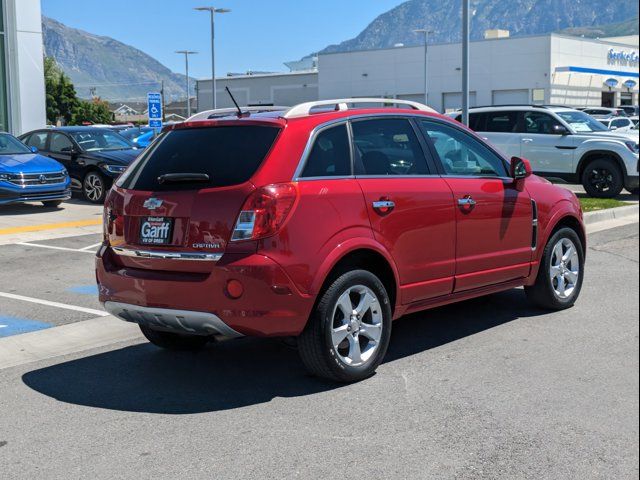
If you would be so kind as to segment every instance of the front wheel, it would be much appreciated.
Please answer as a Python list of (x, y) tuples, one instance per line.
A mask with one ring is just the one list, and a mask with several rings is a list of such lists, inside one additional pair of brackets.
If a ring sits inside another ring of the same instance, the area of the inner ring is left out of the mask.
[(392, 317), (389, 297), (383, 283), (373, 273), (363, 270), (353, 270), (337, 278), (322, 295), (305, 329), (298, 340), (299, 351), (304, 365), (314, 375), (336, 381), (348, 383), (364, 379), (372, 375), (384, 358), (390, 340)]
[(164, 349), (179, 351), (196, 351), (205, 347), (210, 340), (208, 337), (173, 333), (154, 330), (144, 325), (139, 325), (140, 328), (144, 336), (153, 344)]
[(83, 193), (86, 199), (91, 202), (96, 204), (100, 204), (104, 203), (107, 191), (107, 183), (105, 177), (98, 172), (92, 171), (87, 173), (83, 181)]
[(535, 285), (525, 288), (528, 299), (537, 306), (552, 310), (560, 310), (572, 307), (575, 303), (581, 291), (584, 275), (584, 252), (582, 243), (576, 232), (569, 228), (562, 228), (555, 233), (546, 245)]
[(591, 161), (586, 167), (582, 176), (582, 183), (587, 194), (592, 197), (599, 198), (612, 198), (618, 196), (621, 192), (624, 186), (624, 180), (623, 175), (618, 165), (614, 163), (614, 160), (606, 159), (597, 159)]

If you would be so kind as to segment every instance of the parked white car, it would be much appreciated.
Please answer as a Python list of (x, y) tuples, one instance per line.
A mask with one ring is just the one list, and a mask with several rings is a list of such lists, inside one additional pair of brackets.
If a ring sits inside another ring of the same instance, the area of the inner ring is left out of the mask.
[(581, 110), (595, 118), (602, 119), (607, 118), (618, 117), (627, 115), (624, 109), (620, 108), (598, 107), (589, 107), (580, 109)]
[[(576, 184), (582, 184), (590, 196), (601, 198), (616, 197), (624, 188), (633, 193), (638, 194), (639, 179), (638, 168), (639, 159), (638, 130), (623, 132), (611, 132), (601, 123), (582, 111), (564, 107), (526, 106), (502, 106), (475, 108), (470, 111), (470, 127), (488, 140), (510, 157), (517, 156), (529, 159), (536, 174), (549, 178), (555, 178)], [(453, 117), (460, 122), (461, 117), (459, 113)]]
[(610, 118), (604, 119), (599, 119), (600, 123), (602, 123), (608, 130), (621, 132), (624, 131), (628, 131), (632, 130), (635, 124), (630, 117), (614, 117)]

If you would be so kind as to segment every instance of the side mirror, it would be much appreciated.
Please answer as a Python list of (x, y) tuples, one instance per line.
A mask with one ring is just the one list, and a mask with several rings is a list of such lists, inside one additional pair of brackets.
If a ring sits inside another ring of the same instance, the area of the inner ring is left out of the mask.
[(510, 176), (515, 180), (521, 180), (529, 177), (533, 174), (530, 162), (526, 159), (518, 157), (512, 157), (511, 161), (510, 172)]
[(39, 151), (37, 147), (33, 146), (31, 146), (30, 149), (31, 152), (35, 154)]
[(556, 124), (554, 125), (553, 126), (553, 133), (557, 135), (569, 135), (570, 133), (568, 129), (564, 126), (562, 125)]

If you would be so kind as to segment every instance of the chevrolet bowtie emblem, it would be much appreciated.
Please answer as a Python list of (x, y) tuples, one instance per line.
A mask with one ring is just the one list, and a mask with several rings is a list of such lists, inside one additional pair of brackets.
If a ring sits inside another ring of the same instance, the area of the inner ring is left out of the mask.
[(144, 202), (143, 206), (148, 209), (153, 210), (158, 208), (162, 206), (163, 202), (164, 201), (159, 199), (153, 198), (149, 198)]

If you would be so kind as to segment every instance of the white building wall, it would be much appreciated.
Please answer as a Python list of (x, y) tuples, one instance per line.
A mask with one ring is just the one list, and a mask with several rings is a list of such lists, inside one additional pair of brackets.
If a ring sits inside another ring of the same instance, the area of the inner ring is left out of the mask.
[(10, 127), (11, 133), (18, 134), (46, 126), (46, 101), (44, 81), (43, 48), (40, 0), (5, 0), (5, 15), (6, 21), (7, 43), (8, 91)]
[[(638, 55), (638, 48), (632, 45), (616, 43), (608, 41), (588, 40), (563, 36), (553, 35), (551, 39), (551, 103), (578, 106), (600, 106), (602, 102), (602, 92), (610, 91), (615, 94), (614, 106), (620, 105), (622, 93), (631, 93), (633, 97), (633, 104), (638, 105), (638, 63), (632, 63), (608, 59), (608, 54), (611, 49), (617, 52), (635, 53), (636, 59)], [(590, 73), (566, 71), (570, 67), (574, 67), (603, 70), (609, 73)], [(615, 78), (619, 83), (617, 87), (610, 89), (603, 84), (609, 78)], [(629, 79), (636, 81), (636, 87), (630, 90), (621, 85)]]
[[(266, 105), (291, 106), (301, 103), (318, 99), (318, 74), (314, 72), (307, 73), (297, 73), (254, 75), (220, 78), (216, 80), (217, 102), (218, 108), (231, 108), (233, 104), (225, 89), (227, 85), (241, 106), (252, 105)], [(212, 95), (211, 80), (197, 80), (197, 103), (199, 111), (207, 110), (212, 108)]]

